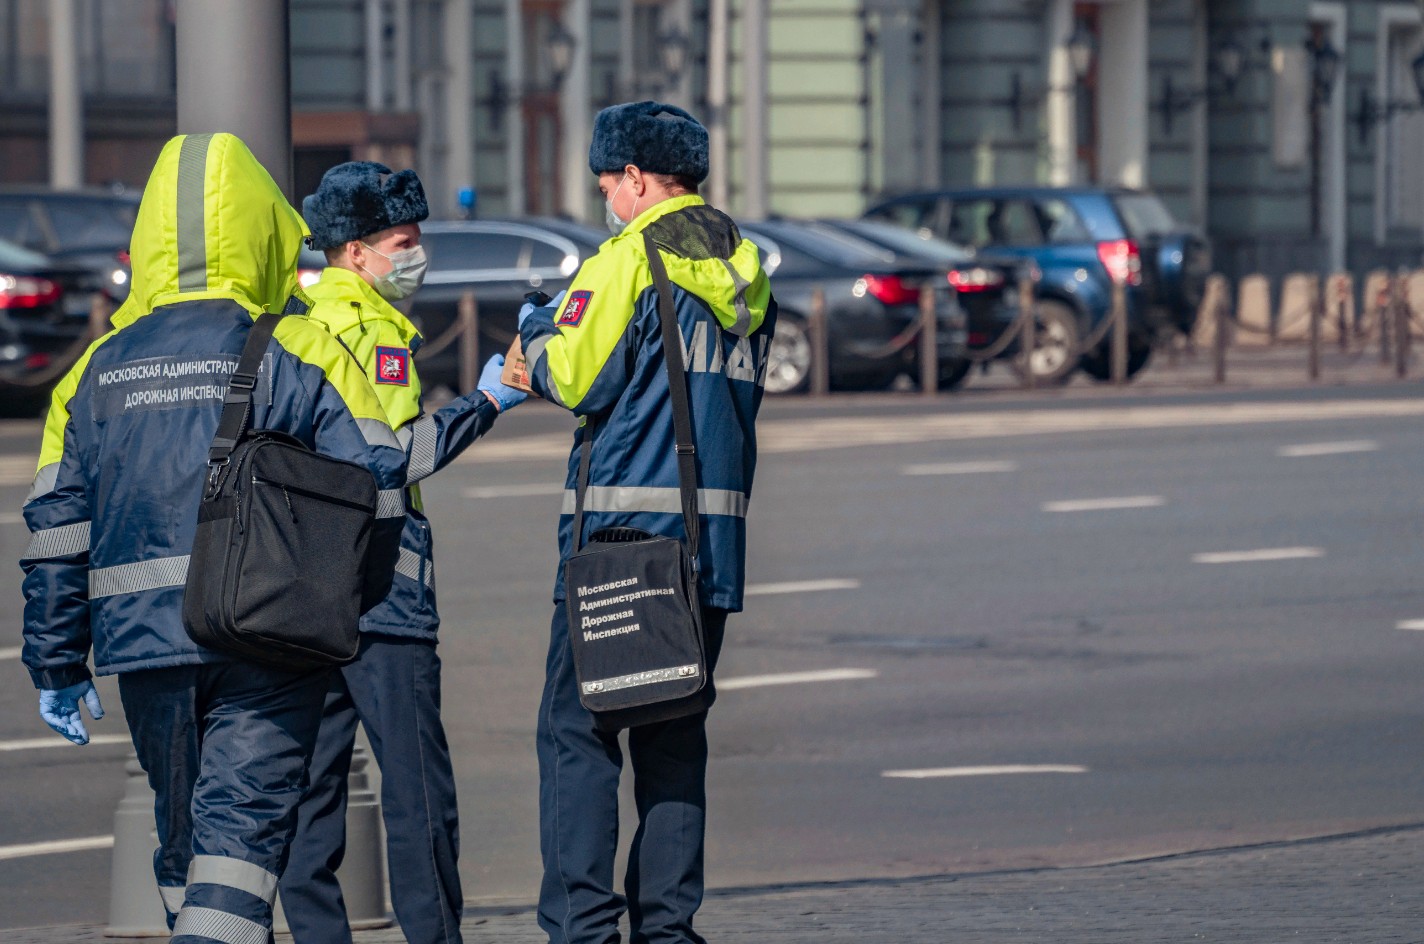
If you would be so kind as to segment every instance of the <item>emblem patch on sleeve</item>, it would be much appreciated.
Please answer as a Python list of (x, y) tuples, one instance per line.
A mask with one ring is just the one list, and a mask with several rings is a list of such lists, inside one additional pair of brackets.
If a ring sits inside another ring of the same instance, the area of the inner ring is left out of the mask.
[(382, 384), (408, 386), (410, 381), (409, 372), (410, 351), (406, 348), (376, 347), (376, 382)]
[(579, 325), (591, 302), (593, 291), (581, 290), (570, 294), (563, 310), (556, 322), (557, 325), (575, 327)]

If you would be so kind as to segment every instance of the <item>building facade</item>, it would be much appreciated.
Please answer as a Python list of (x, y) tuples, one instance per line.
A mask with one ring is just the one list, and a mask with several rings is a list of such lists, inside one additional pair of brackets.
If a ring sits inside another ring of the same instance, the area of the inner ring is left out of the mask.
[[(327, 165), (365, 157), (419, 168), (439, 216), (557, 214), (597, 221), (603, 209), (584, 161), (593, 113), (612, 102), (653, 97), (683, 105), (704, 118), (713, 139), (711, 198), (737, 215), (853, 215), (884, 194), (944, 186), (1035, 183), (1148, 187), (1160, 194), (1176, 215), (1212, 235), (1218, 267), (1229, 274), (1418, 264), (1424, 237), (1424, 112), (1419, 111), (1424, 33), (1416, 0), (312, 0), (291, 0), (295, 188), (306, 193)], [(82, 0), (88, 179), (139, 184), (158, 146), (173, 130), (173, 0)], [(45, 180), (46, 0), (2, 0), (0, 15), (0, 178)]]

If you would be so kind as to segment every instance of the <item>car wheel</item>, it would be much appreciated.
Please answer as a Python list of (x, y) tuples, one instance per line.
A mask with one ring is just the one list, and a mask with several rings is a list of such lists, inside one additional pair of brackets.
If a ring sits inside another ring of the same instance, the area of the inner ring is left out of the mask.
[[(1100, 382), (1110, 382), (1112, 378), (1111, 357), (1111, 337), (1092, 351), (1082, 356), (1080, 365), (1085, 373), (1094, 380)], [(1128, 344), (1127, 375), (1129, 379), (1135, 377), (1150, 361), (1153, 349), (1149, 338), (1145, 334), (1130, 331)]]
[[(1037, 301), (1035, 343), (1030, 362), (1034, 383), (1039, 386), (1056, 386), (1066, 383), (1078, 366), (1080, 333), (1075, 312), (1069, 305), (1053, 300), (1041, 299)], [(1024, 358), (1015, 355), (1010, 362), (1014, 371), (1022, 376)]]
[(939, 364), (938, 388), (943, 391), (954, 390), (962, 386), (974, 365), (972, 361), (965, 358), (943, 361)]
[(767, 356), (768, 362), (766, 371), (765, 390), (773, 394), (786, 394), (804, 391), (809, 385), (813, 355), (811, 342), (805, 322), (798, 317), (784, 312), (779, 315)]

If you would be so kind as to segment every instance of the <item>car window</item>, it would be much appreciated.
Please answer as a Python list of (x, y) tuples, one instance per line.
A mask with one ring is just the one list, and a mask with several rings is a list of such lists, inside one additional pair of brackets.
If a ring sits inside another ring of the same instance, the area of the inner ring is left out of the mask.
[(1060, 198), (1048, 197), (1038, 201), (1037, 206), (1039, 221), (1046, 242), (1057, 244), (1094, 242), (1091, 233), (1074, 208), (1066, 201)]
[(780, 233), (773, 236), (753, 228), (742, 227), (742, 234), (757, 246), (764, 265), (769, 267), (771, 277), (802, 277), (824, 272), (826, 263), (806, 252), (798, 246), (785, 240)]
[(1123, 220), (1124, 226), (1129, 236), (1139, 239), (1168, 234), (1178, 229), (1178, 225), (1170, 212), (1155, 194), (1140, 193), (1142, 194), (1119, 194), (1113, 200)]
[(514, 269), (519, 267), (525, 240), (522, 235), (484, 232), (426, 232), (421, 239), (428, 246), (429, 264), (433, 271)]
[(567, 254), (564, 250), (553, 244), (538, 238), (532, 238), (530, 242), (530, 260), (529, 265), (534, 268), (557, 268), (562, 265)]
[(993, 245), (1014, 247), (1035, 246), (1043, 243), (1043, 233), (1032, 205), (1028, 200), (1015, 198), (984, 198), (957, 201), (951, 209), (948, 237), (951, 242), (978, 247)]
[(127, 248), (130, 242), (137, 207), (130, 203), (107, 200), (64, 199), (46, 201), (45, 205), (59, 249), (65, 250), (89, 248)]
[(0, 199), (0, 237), (13, 243), (37, 249), (45, 249), (43, 238), (32, 217), (29, 202), (21, 199)]
[(936, 201), (932, 200), (898, 202), (878, 209), (868, 214), (868, 218), (878, 220), (910, 230), (931, 229)]
[(937, 238), (923, 231), (911, 230), (873, 220), (863, 220), (843, 225), (865, 239), (874, 242), (895, 252), (950, 264), (962, 263), (973, 256), (971, 250)]
[(43, 256), (12, 243), (0, 240), (0, 273), (12, 274), (28, 272), (45, 268), (48, 260)]

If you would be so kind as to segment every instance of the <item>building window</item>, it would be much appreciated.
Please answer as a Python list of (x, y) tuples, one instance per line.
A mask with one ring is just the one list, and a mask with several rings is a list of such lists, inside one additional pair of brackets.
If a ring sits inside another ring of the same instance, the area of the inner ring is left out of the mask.
[(635, 0), (632, 9), (632, 81), (639, 95), (657, 96), (665, 91), (661, 45), (665, 29), (664, 14), (667, 4), (660, 0)]
[[(1424, 165), (1418, 158), (1424, 151), (1424, 112), (1404, 111), (1395, 114), (1380, 126), (1386, 158), (1384, 203), (1387, 227), (1418, 230), (1424, 227)], [(1385, 101), (1414, 101), (1419, 96), (1411, 72), (1411, 62), (1424, 47), (1424, 35), (1418, 25), (1402, 24), (1393, 26), (1389, 35)]]

